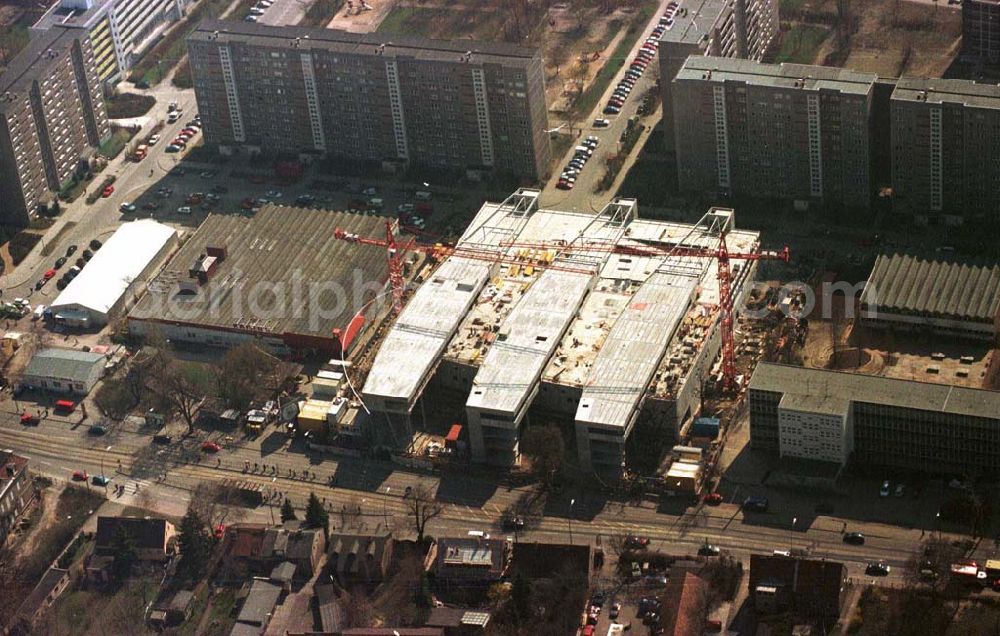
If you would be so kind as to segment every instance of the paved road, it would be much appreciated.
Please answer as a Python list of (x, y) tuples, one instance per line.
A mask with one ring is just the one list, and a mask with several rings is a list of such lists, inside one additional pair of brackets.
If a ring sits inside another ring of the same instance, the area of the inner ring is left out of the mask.
[[(63, 211), (41, 241), (21, 264), (0, 278), (0, 287), (9, 297), (20, 296), (32, 297), (32, 304), (47, 304), (59, 294), (53, 282), (37, 292), (33, 290), (34, 283), (72, 243), (83, 247), (91, 238), (99, 237), (103, 240), (120, 225), (119, 206), (124, 202), (134, 200), (152, 184), (161, 179), (181, 155), (164, 153), (168, 143), (197, 110), (193, 90), (180, 90), (169, 86), (169, 82), (163, 82), (162, 86), (148, 91), (136, 91), (154, 95), (159, 103), (150, 111), (142, 131), (134, 139), (145, 139), (158, 119), (166, 119), (167, 104), (175, 100), (184, 112), (179, 122), (164, 125), (161, 142), (151, 148), (150, 154), (142, 163), (126, 162), (124, 152), (109, 164), (103, 172), (96, 176), (88, 191), (93, 189), (108, 175), (116, 175), (115, 191), (111, 197), (98, 199), (93, 205), (85, 205), (85, 194), (72, 203), (64, 206)], [(54, 241), (48, 256), (41, 256), (42, 247)], [(62, 231), (69, 224), (70, 229)]]
[[(346, 505), (361, 506), (363, 519), (372, 527), (386, 522), (408, 534), (406, 504), (402, 497), (407, 487), (423, 483), (435, 489), (444, 506), (444, 514), (431, 523), (431, 534), (461, 533), (474, 529), (498, 532), (501, 514), (530, 494), (531, 488), (496, 486), (493, 477), (462, 472), (455, 475), (429, 476), (395, 470), (392, 466), (370, 461), (328, 459), (288, 447), (287, 439), (275, 432), (250, 442), (226, 442), (217, 432), (210, 435), (226, 446), (218, 455), (205, 456), (199, 451), (203, 435), (162, 447), (151, 444), (150, 431), (130, 423), (112, 423), (110, 433), (97, 439), (88, 435), (87, 425), (50, 417), (35, 428), (22, 428), (16, 417), (17, 406), (9, 402), (0, 404), (0, 447), (14, 449), (30, 457), (32, 469), (56, 479), (67, 479), (75, 469), (113, 476), (113, 483), (126, 483), (128, 493), (122, 503), (136, 503), (135, 485), (152, 494), (152, 506), (161, 512), (182, 515), (191, 491), (197, 484), (233, 476), (259, 483), (266, 488), (282, 491), (301, 508), (311, 491), (322, 497), (336, 514)], [(862, 577), (865, 561), (882, 558), (894, 567), (894, 581), (920, 539), (921, 531), (878, 523), (850, 521), (850, 528), (864, 532), (868, 538), (866, 546), (849, 546), (841, 543), (842, 520), (822, 516), (793, 531), (766, 514), (747, 519), (736, 505), (728, 503), (715, 508), (691, 507), (678, 514), (663, 513), (653, 501), (634, 505), (607, 501), (593, 492), (574, 491), (551, 497), (537, 515), (529, 516), (529, 528), (518, 537), (523, 540), (594, 542), (635, 531), (651, 537), (654, 548), (675, 554), (693, 554), (706, 540), (747, 561), (749, 553), (793, 548), (809, 550), (813, 555), (846, 562), (851, 577)], [(277, 472), (243, 473), (245, 461), (276, 465)], [(277, 513), (277, 505), (258, 508), (251, 518), (262, 521)], [(293, 469), (299, 475), (304, 469), (316, 474), (316, 479), (291, 478)], [(336, 486), (328, 484), (334, 475)]]
[[(604, 174), (603, 157), (618, 150), (620, 137), (625, 130), (629, 118), (634, 115), (643, 95), (654, 87), (658, 72), (658, 59), (654, 57), (630, 93), (618, 115), (603, 115), (602, 112), (618, 83), (628, 70), (630, 64), (665, 12), (668, 0), (661, 0), (659, 7), (629, 53), (623, 64), (590, 114), (582, 119), (581, 139), (587, 136), (595, 136), (600, 140), (593, 156), (582, 169), (572, 190), (560, 190), (555, 187), (563, 170), (573, 156), (575, 144), (569, 149), (554, 171), (553, 175), (542, 191), (540, 204), (545, 207), (557, 207), (561, 209), (582, 211), (597, 210), (614, 194), (613, 190), (598, 196), (593, 193), (594, 186)], [(611, 123), (609, 127), (595, 129), (591, 125), (596, 118), (607, 118)], [(632, 151), (633, 156), (639, 152), (642, 144), (636, 144)]]
[(265, 10), (264, 14), (258, 17), (258, 23), (274, 26), (283, 26), (298, 25), (311, 5), (313, 4), (315, 0), (275, 0), (273, 5)]

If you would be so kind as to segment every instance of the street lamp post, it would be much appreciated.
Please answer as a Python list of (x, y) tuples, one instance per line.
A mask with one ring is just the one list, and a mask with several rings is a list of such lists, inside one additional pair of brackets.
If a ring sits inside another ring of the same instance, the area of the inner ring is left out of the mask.
[(789, 550), (792, 551), (793, 537), (793, 533), (795, 526), (797, 522), (797, 517), (793, 517), (792, 522), (790, 529), (789, 536)]
[(573, 545), (572, 524), (573, 507), (575, 503), (575, 499), (571, 499), (570, 504), (569, 511), (569, 515), (567, 519), (568, 526), (568, 530), (570, 545)]
[(383, 500), (383, 509), (384, 525), (386, 530), (388, 530), (387, 511), (387, 498), (392, 487), (387, 486), (384, 493)]

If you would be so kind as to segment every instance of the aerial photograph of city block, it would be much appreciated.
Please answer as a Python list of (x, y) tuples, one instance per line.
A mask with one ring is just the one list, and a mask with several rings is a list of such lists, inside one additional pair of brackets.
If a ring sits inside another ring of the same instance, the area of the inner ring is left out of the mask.
[(0, 0), (0, 636), (997, 636), (1000, 628), (1000, 0)]

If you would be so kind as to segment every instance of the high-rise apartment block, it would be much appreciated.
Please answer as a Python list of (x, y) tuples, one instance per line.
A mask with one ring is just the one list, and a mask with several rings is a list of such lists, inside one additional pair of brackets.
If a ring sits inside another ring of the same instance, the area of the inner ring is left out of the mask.
[(895, 210), (919, 216), (962, 216), (968, 219), (989, 215), (995, 218), (1000, 210), (1000, 86), (979, 84), (963, 80), (923, 79), (901, 78), (891, 97), (892, 177)]
[[(675, 11), (672, 23), (661, 37), (658, 52), (663, 102), (665, 106), (672, 103), (672, 81), (689, 56), (705, 55), (720, 57), (761, 60), (777, 40), (779, 29), (778, 0), (687, 0)], [(673, 127), (663, 126), (668, 149), (673, 146)]]
[(84, 30), (91, 40), (99, 76), (102, 81), (115, 82), (157, 41), (157, 37), (171, 24), (183, 16), (185, 8), (192, 0), (58, 0), (31, 29), (36, 34), (54, 27), (75, 27)]
[(545, 175), (550, 159), (542, 59), (538, 50), (509, 44), (465, 41), (445, 42), (413, 37), (296, 27), (272, 27), (257, 24), (213, 21), (202, 23), (188, 39), (194, 85), (207, 143), (225, 152), (238, 149), (309, 154), (330, 154), (358, 160), (493, 170), (538, 180)]
[(992, 64), (1000, 63), (1000, 0), (963, 0), (962, 5), (963, 39), (962, 44), (964, 57), (971, 60)]
[(877, 76), (842, 69), (792, 64), (775, 65), (721, 57), (691, 56), (674, 78), (672, 111), (679, 185), (682, 191), (716, 192), (728, 196), (747, 196), (830, 203), (865, 208), (870, 203), (870, 147), (873, 89)]
[(82, 30), (56, 27), (36, 36), (12, 62), (0, 78), (0, 194), (0, 225), (25, 226), (40, 204), (71, 177), (90, 150), (98, 146), (110, 131), (91, 42)]

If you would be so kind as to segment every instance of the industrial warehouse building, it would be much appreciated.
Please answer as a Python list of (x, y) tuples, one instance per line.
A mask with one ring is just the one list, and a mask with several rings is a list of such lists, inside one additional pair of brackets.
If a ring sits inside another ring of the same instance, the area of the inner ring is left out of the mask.
[(122, 315), (145, 287), (148, 280), (164, 260), (177, 247), (177, 233), (172, 227), (147, 219), (122, 224), (59, 295), (50, 307), (56, 321), (68, 325), (87, 328), (102, 326)]
[(357, 313), (384, 288), (387, 275), (387, 258), (384, 250), (335, 238), (336, 229), (368, 238), (385, 238), (385, 218), (380, 217), (266, 204), (253, 218), (230, 215), (210, 215), (148, 286), (148, 292), (129, 314), (129, 331), (144, 336), (154, 327), (171, 340), (223, 347), (250, 340), (275, 353), (316, 350), (337, 358), (364, 327), (365, 318)]
[[(520, 431), (534, 412), (546, 420), (573, 423), (580, 466), (612, 476), (622, 473), (625, 445), (637, 422), (645, 419), (668, 430), (673, 438), (698, 414), (701, 387), (720, 348), (717, 269), (715, 259), (668, 254), (670, 248), (680, 246), (716, 248), (723, 231), (731, 253), (758, 251), (758, 233), (734, 229), (733, 210), (713, 208), (695, 225), (639, 219), (635, 199), (615, 199), (597, 214), (539, 209), (537, 191), (521, 189), (501, 203), (485, 203), (458, 242), (460, 247), (482, 251), (485, 260), (455, 255), (445, 259), (414, 294), (381, 344), (362, 392), (365, 404), (393, 435), (396, 445), (407, 443), (415, 425), (426, 423), (423, 405), (457, 397), (463, 403), (473, 459), (506, 465), (518, 459)], [(733, 296), (739, 300), (755, 271), (755, 262), (733, 261)], [(663, 250), (657, 255), (616, 252), (609, 247)]]
[(850, 460), (865, 467), (990, 476), (1000, 475), (1000, 392), (986, 390), (760, 362), (753, 375), (749, 389), (751, 449), (777, 453), (784, 457), (830, 462), (843, 466)]
[(944, 258), (922, 258), (914, 255), (898, 254), (883, 254), (878, 257), (861, 297), (861, 317), (863, 324), (876, 328), (891, 328), (920, 331), (969, 339), (996, 341), (998, 313), (1000, 309), (1000, 265), (966, 263)]

